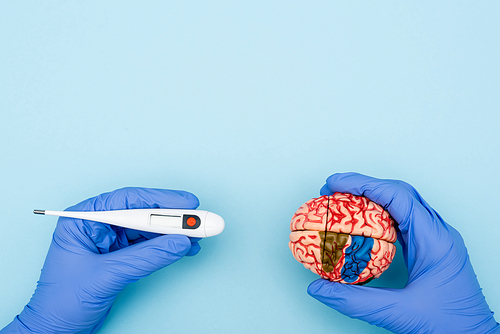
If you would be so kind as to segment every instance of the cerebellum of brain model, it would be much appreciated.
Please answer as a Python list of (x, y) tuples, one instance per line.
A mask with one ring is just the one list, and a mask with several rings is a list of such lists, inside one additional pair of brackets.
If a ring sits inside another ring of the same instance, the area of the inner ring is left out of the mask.
[(332, 281), (349, 284), (365, 284), (374, 278), (378, 278), (389, 266), (394, 257), (396, 248), (393, 244), (397, 239), (394, 223), (389, 214), (380, 206), (364, 197), (340, 193), (336, 193), (330, 196), (323, 196), (309, 200), (298, 209), (291, 220), (291, 230), (289, 246), (295, 259), (306, 267), (323, 278)]

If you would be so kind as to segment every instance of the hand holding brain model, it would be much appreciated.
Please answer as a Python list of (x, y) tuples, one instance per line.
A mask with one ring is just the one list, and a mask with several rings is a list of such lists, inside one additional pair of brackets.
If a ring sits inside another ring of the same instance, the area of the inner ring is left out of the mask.
[[(389, 213), (398, 227), (397, 238), (403, 248), (403, 255), (408, 271), (408, 281), (404, 289), (378, 288), (341, 283), (364, 283), (371, 277), (376, 277), (392, 259), (393, 251), (389, 245), (378, 263), (370, 266), (374, 254), (382, 254), (372, 245), (371, 258), (358, 256), (356, 275), (342, 275), (342, 268), (346, 267), (348, 242), (354, 243), (354, 235), (372, 238), (374, 244), (381, 239), (392, 245), (393, 229), (382, 227), (391, 225), (382, 212), (377, 207), (374, 221), (381, 220), (380, 228), (364, 231), (363, 226), (354, 224), (347, 230), (338, 230), (348, 236), (344, 246), (342, 238), (337, 237), (336, 256), (340, 261), (321, 260), (321, 255), (315, 254), (313, 259), (299, 254), (300, 261), (326, 279), (320, 279), (310, 284), (308, 293), (326, 305), (352, 318), (356, 318), (397, 333), (455, 333), (484, 334), (500, 333), (500, 326), (495, 320), (483, 295), (470, 261), (461, 235), (441, 218), (424, 200), (413, 187), (402, 181), (377, 179), (354, 173), (343, 173), (330, 176), (321, 191), (322, 199), (317, 199), (318, 203), (307, 202), (311, 205), (324, 205), (324, 198), (336, 201), (365, 201), (356, 196), (362, 196), (378, 204)], [(314, 217), (312, 222), (303, 224), (299, 218), (295, 225), (302, 235), (313, 229)], [(316, 229), (319, 239), (327, 228)], [(304, 243), (315, 243), (314, 238), (304, 238)], [(291, 237), (291, 243), (297, 243), (300, 237)], [(312, 263), (320, 259), (320, 265)], [(357, 206), (350, 204), (351, 210)], [(372, 205), (367, 201), (362, 204)]]

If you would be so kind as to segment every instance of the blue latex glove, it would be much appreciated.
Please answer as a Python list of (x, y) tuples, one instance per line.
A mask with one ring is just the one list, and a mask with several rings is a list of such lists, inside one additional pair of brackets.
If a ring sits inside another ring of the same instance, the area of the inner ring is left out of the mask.
[[(61, 217), (58, 221), (36, 290), (28, 304), (24, 309), (1, 333), (94, 333), (100, 329), (117, 295), (128, 285), (180, 259), (185, 255), (195, 255), (200, 249), (196, 239), (192, 240), (183, 235), (161, 235), (137, 231), (95, 222)], [(125, 188), (91, 198), (67, 209), (67, 211), (94, 211), (149, 208), (170, 208), (195, 209), (198, 205), (198, 200), (193, 194), (181, 191), (139, 188)]]
[(336, 192), (348, 193), (364, 196), (384, 207), (399, 225), (398, 239), (402, 246), (404, 259), (408, 269), (408, 282), (404, 289), (393, 289), (346, 285), (321, 279), (313, 282), (308, 288), (308, 293), (323, 303), (352, 318), (356, 318), (397, 333), (457, 333), (480, 334), (500, 332), (500, 328), (486, 302), (469, 259), (464, 242), (459, 232), (449, 225), (427, 204), (413, 187), (402, 181), (377, 179), (354, 173), (343, 173), (330, 176), (321, 191), (321, 195), (330, 195)]

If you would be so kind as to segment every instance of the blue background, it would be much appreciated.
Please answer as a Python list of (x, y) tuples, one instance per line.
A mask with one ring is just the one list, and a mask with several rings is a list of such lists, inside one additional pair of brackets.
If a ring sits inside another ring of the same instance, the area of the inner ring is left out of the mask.
[[(499, 5), (496, 1), (473, 2), (457, 1), (405, 3), (390, 1), (351, 4), (314, 1), (189, 2), (57, 1), (46, 2), (4, 1), (0, 3), (0, 190), (1, 226), (0, 261), (0, 327), (6, 326), (28, 301), (35, 288), (57, 218), (33, 216), (32, 209), (61, 210), (91, 196), (129, 185), (188, 190), (198, 195), (202, 208), (224, 216), (227, 228), (222, 235), (201, 241), (202, 251), (128, 287), (118, 298), (101, 333), (345, 333), (386, 333), (384, 330), (341, 315), (306, 295), (306, 287), (317, 277), (294, 260), (288, 248), (289, 221), (298, 206), (317, 195), (327, 176), (338, 171), (356, 171), (376, 177), (402, 179), (414, 185), (442, 217), (462, 233), (481, 286), (492, 310), (500, 313), (498, 215), (500, 126)], [(369, 285), (401, 287), (405, 285), (405, 270), (400, 251), (389, 271)]]

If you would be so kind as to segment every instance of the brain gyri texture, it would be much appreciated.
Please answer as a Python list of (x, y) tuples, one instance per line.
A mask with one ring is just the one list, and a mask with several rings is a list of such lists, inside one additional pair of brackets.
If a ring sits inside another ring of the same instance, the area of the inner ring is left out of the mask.
[(291, 221), (291, 230), (289, 246), (296, 260), (315, 273), (325, 279), (348, 284), (365, 284), (374, 278), (378, 278), (389, 266), (394, 257), (396, 248), (393, 244), (397, 239), (394, 223), (389, 214), (380, 206), (364, 197), (341, 193), (336, 193), (330, 196), (323, 196), (309, 200), (298, 209)]

